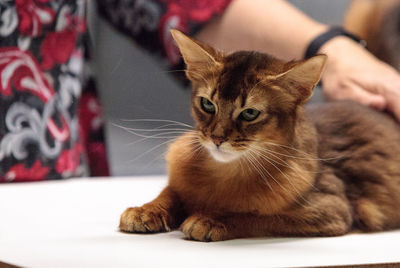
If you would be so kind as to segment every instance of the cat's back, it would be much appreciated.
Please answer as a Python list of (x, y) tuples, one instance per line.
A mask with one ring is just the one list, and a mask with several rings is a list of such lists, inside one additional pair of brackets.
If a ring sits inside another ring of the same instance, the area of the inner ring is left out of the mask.
[(397, 163), (400, 170), (400, 125), (391, 115), (376, 111), (372, 109), (351, 101), (339, 101), (326, 103), (310, 105), (307, 108), (307, 112), (311, 119), (314, 123), (318, 133), (319, 139), (319, 154), (321, 158), (349, 158), (361, 160), (369, 160), (369, 158), (373, 158), (377, 160), (388, 161)]
[(350, 101), (338, 101), (318, 104), (314, 104), (307, 106), (307, 112), (314, 124), (320, 137), (320, 142), (322, 145), (326, 143), (337, 144), (336, 149), (340, 151), (341, 149), (345, 150), (345, 148), (340, 148), (339, 144), (345, 145), (351, 143), (361, 145), (369, 145), (374, 146), (377, 151), (384, 150), (389, 147), (400, 150), (400, 124), (389, 114), (377, 111), (357, 103)]
[(379, 230), (383, 228), (397, 228), (400, 221), (398, 210), (400, 203), (400, 124), (391, 116), (350, 101), (341, 101), (308, 106), (307, 111), (315, 125), (318, 135), (318, 154), (321, 159), (320, 164), (322, 170), (330, 169), (336, 177), (344, 182), (347, 196), (356, 213), (356, 225), (363, 226), (368, 230)]

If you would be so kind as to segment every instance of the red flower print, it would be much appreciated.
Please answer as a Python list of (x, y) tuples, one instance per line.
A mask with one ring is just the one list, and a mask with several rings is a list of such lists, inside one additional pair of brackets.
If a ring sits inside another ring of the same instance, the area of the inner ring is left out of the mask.
[[(4, 78), (0, 82), (0, 93), (4, 95), (9, 96), (13, 94), (12, 88), (13, 84), (17, 91), (25, 91), (37, 96), (46, 104), (54, 95), (54, 90), (43, 74), (38, 65), (35, 58), (28, 52), (22, 51), (18, 48), (14, 47), (6, 47), (4, 48), (0, 48), (0, 77)], [(46, 124), (50, 133), (56, 140), (65, 141), (69, 136), (69, 130), (64, 117), (61, 117), (62, 126), (60, 128), (51, 117)]]
[(54, 90), (40, 69), (35, 57), (31, 53), (21, 50), (17, 47), (6, 47), (4, 48), (0, 48), (0, 75), (3, 79), (0, 80), (0, 93), (7, 96), (12, 95), (12, 86), (14, 85), (15, 89), (19, 91), (26, 91), (39, 97), (45, 103), (54, 96)]
[(107, 158), (106, 148), (103, 142), (96, 142), (91, 140), (90, 137), (93, 133), (98, 133), (101, 129), (103, 125), (102, 115), (103, 111), (100, 103), (97, 97), (93, 94), (89, 92), (85, 92), (81, 97), (79, 108), (79, 131), (82, 142), (85, 147), (88, 157), (89, 167), (91, 172), (90, 176), (108, 176), (110, 175)]
[(13, 166), (5, 175), (5, 180), (8, 181), (36, 181), (45, 179), (49, 171), (49, 168), (47, 167), (42, 166), (41, 162), (38, 159), (31, 168), (26, 168), (24, 163), (18, 164)]
[(19, 30), (22, 34), (34, 37), (39, 35), (42, 31), (42, 25), (49, 24), (53, 22), (55, 15), (55, 11), (44, 5), (52, 0), (15, 0), (17, 12), (19, 19)]
[(180, 15), (172, 12), (167, 13), (161, 18), (159, 26), (159, 31), (160, 39), (163, 43), (164, 51), (169, 62), (171, 66), (173, 66), (179, 63), (181, 59), (180, 53), (170, 33), (170, 29), (177, 29), (183, 32), (187, 32), (187, 21), (183, 19)]
[(42, 57), (41, 68), (44, 70), (50, 70), (56, 64), (62, 64), (68, 61), (71, 55), (75, 48), (76, 44), (77, 32), (72, 30), (66, 30), (59, 32), (54, 32), (47, 34), (41, 46), (41, 50), (40, 50)]
[(191, 23), (199, 23), (208, 21), (215, 15), (221, 14), (231, 1), (232, 0), (205, 0), (201, 1), (195, 0), (165, 0), (167, 7), (167, 11), (161, 19), (159, 26), (159, 34), (164, 46), (165, 53), (169, 61), (172, 66), (178, 64), (181, 59), (181, 55), (174, 42), (170, 33), (170, 29), (177, 29), (185, 33), (188, 33)]
[(55, 169), (56, 169), (57, 173), (61, 174), (65, 172), (71, 172), (71, 173), (75, 172), (80, 163), (80, 158), (82, 151), (83, 153), (82, 145), (78, 143), (72, 148), (68, 150), (64, 150), (60, 155), (57, 161)]
[(81, 97), (79, 108), (79, 116), (80, 126), (81, 130), (80, 131), (82, 140), (85, 145), (87, 141), (87, 136), (91, 133), (100, 129), (103, 125), (102, 115), (103, 113), (102, 107), (99, 101), (95, 95), (91, 93), (85, 92)]
[(174, 13), (186, 18), (184, 19), (191, 20), (197, 22), (205, 22), (209, 20), (213, 15), (222, 13), (226, 7), (232, 0), (204, 0), (200, 1), (196, 0), (176, 0), (168, 2), (168, 12)]
[(103, 142), (92, 142), (87, 145), (87, 151), (91, 176), (108, 176), (110, 175), (107, 157), (106, 150), (105, 146)]

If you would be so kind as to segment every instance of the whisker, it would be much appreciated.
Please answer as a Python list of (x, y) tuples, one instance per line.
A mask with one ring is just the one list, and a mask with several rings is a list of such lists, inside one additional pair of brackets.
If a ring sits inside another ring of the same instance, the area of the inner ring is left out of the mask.
[(262, 178), (264, 182), (265, 182), (272, 192), (274, 192), (274, 191), (272, 187), (269, 183), (267, 178), (266, 178), (264, 173), (260, 170), (254, 162), (254, 155), (253, 157), (250, 153), (249, 155), (249, 158), (247, 158), (249, 162), (253, 167), (259, 174)]
[[(127, 146), (131, 146), (137, 143), (144, 141), (148, 139), (171, 139), (169, 140), (173, 141), (182, 136), (183, 135), (179, 134), (168, 136), (160, 136), (164, 134), (160, 133), (161, 134), (156, 134), (148, 137), (145, 137), (136, 141), (132, 142), (127, 144)], [(196, 138), (198, 137), (196, 134), (186, 133), (185, 136), (192, 137), (192, 138)]]
[(160, 129), (164, 128), (169, 129), (166, 127), (175, 126), (173, 127), (177, 126), (181, 126), (179, 124), (173, 123), (168, 123), (170, 124), (166, 124), (155, 128), (153, 129)]
[[(127, 146), (131, 146), (144, 141), (150, 139), (168, 139), (173, 140), (181, 136), (179, 135), (175, 136), (163, 137), (145, 137), (143, 138), (130, 143), (126, 144)], [(158, 134), (156, 135), (160, 135), (162, 134)], [(156, 136), (155, 134), (154, 136)]]
[(238, 159), (242, 160), (243, 159), (244, 160), (244, 164), (246, 164), (247, 169), (250, 170), (251, 170), (251, 167), (249, 165), (248, 160), (246, 156), (246, 154), (243, 155), (245, 156)]
[[(127, 130), (126, 130), (127, 132), (135, 135), (141, 137), (148, 139), (154, 138), (157, 139), (172, 138), (176, 138), (182, 135), (182, 134), (186, 134), (183, 132), (174, 132), (160, 133), (152, 135), (149, 136), (140, 134)], [(174, 134), (176, 135), (173, 135)]]
[(239, 161), (240, 169), (242, 172), (243, 175), (244, 173), (244, 167), (242, 162), (242, 158), (240, 156)]
[(201, 151), (203, 150), (203, 147), (199, 142), (186, 157), (187, 160), (190, 157), (196, 158), (200, 152)]
[(187, 70), (181, 69), (177, 69), (175, 70), (169, 70), (153, 71), (136, 71), (133, 73), (134, 75), (137, 74), (161, 74), (168, 73), (183, 72)]
[(180, 145), (187, 146), (196, 145), (200, 144), (199, 141), (188, 141), (183, 143)]
[(342, 158), (342, 157), (323, 158), (314, 158), (314, 156), (306, 152), (293, 147), (294, 146), (289, 146), (281, 144), (274, 143), (266, 141), (263, 142), (263, 143), (288, 149), (290, 149), (303, 154), (306, 155), (310, 156), (312, 158), (303, 158), (305, 159), (316, 160), (323, 161), (334, 160)]
[(258, 149), (265, 151), (271, 152), (278, 155), (284, 156), (290, 158), (299, 159), (308, 160), (325, 161), (326, 159), (317, 158), (307, 157), (302, 157), (286, 154), (285, 154), (268, 149), (264, 147), (257, 146)]
[(167, 140), (169, 141), (162, 142), (162, 143), (155, 146), (141, 154), (134, 158), (128, 161), (127, 163), (131, 163), (139, 159), (145, 155), (149, 153), (166, 144), (171, 142), (171, 140)]
[[(147, 138), (155, 138), (153, 137), (162, 138), (166, 138), (161, 135), (179, 134), (183, 134), (188, 133), (192, 130), (176, 131), (168, 131), (167, 129), (167, 132), (160, 133), (153, 135), (150, 136), (139, 133), (136, 132), (131, 130), (130, 128), (126, 127), (113, 123), (111, 123), (111, 124), (128, 132), (129, 133), (133, 134), (140, 137)], [(168, 135), (167, 138), (169, 137)]]
[(156, 129), (145, 129), (124, 127), (124, 129), (129, 130), (134, 132), (138, 131), (147, 132), (154, 132), (171, 131), (181, 131), (186, 132), (193, 131), (190, 129), (172, 128)]
[[(165, 158), (167, 151), (165, 151), (165, 152), (157, 156), (151, 161), (141, 168), (141, 170), (145, 169), (146, 168), (162, 157), (164, 157), (163, 161), (164, 160), (165, 162)], [(202, 147), (197, 139), (192, 141), (184, 142), (183, 145), (186, 146), (196, 144), (196, 143), (199, 144), (198, 147)], [(196, 147), (194, 151), (198, 150), (197, 149), (197, 147)], [(170, 142), (172, 142), (175, 140), (170, 140)], [(196, 137), (198, 136), (194, 136), (192, 137)]]
[(162, 157), (164, 158), (163, 160), (165, 161), (165, 158), (166, 152), (164, 152), (157, 156), (152, 160), (145, 165), (140, 168), (140, 171), (147, 169), (150, 165), (151, 167), (151, 165)]
[[(295, 170), (294, 167), (290, 166), (286, 161), (282, 159), (278, 156), (274, 155), (274, 153), (268, 152), (266, 151), (262, 153), (265, 153), (275, 158), (275, 159), (269, 159), (275, 162), (276, 164), (290, 168), (296, 171), (298, 171), (299, 170)], [(315, 174), (321, 174), (324, 172), (317, 171), (313, 171), (307, 170), (307, 172)], [(280, 162), (276, 161), (279, 160)], [(275, 160), (276, 158), (278, 160)]]
[[(269, 159), (263, 155), (260, 156), (265, 160), (281, 173), (286, 179), (292, 187), (297, 194), (297, 196), (301, 198), (304, 202), (309, 203), (309, 201), (304, 198), (302, 194), (301, 194), (297, 188), (292, 182), (288, 175), (285, 173), (271, 161), (270, 160), (272, 159)], [(303, 205), (296, 199), (295, 198), (296, 203), (300, 204), (298, 205)], [(309, 183), (309, 185), (313, 186), (315, 188), (312, 184)], [(299, 175), (298, 172), (297, 175)], [(307, 182), (306, 179), (305, 181)]]
[(193, 128), (193, 126), (187, 124), (182, 122), (172, 120), (162, 119), (120, 119), (121, 121), (130, 122), (162, 122), (171, 123), (175, 123), (179, 125), (188, 127), (189, 128)]
[[(133, 159), (129, 160), (128, 163), (133, 162), (154, 150), (162, 146), (174, 141), (174, 139), (171, 139), (155, 146), (143, 153)], [(187, 141), (182, 144), (182, 145), (187, 146), (195, 144), (198, 144), (198, 147), (202, 147), (200, 143), (197, 139), (194, 140), (188, 141)], [(143, 169), (147, 167), (153, 163), (158, 159), (161, 157), (165, 156), (166, 152), (163, 153), (156, 157), (151, 161), (143, 167), (140, 169)], [(195, 135), (191, 137), (195, 138), (199, 137)], [(196, 146), (194, 151), (197, 151), (198, 149)]]
[(110, 72), (110, 74), (113, 74), (118, 68), (121, 64), (123, 60), (123, 59), (121, 56), (118, 61)]
[[(284, 162), (286, 167), (292, 169), (299, 177), (301, 179), (308, 184), (313, 188), (318, 191), (319, 191), (315, 186), (299, 173), (299, 170), (289, 165), (282, 159), (276, 156), (271, 153), (267, 152), (262, 152), (258, 151), (260, 152), (260, 157), (261, 157), (269, 162), (269, 161), (273, 161), (274, 163), (284, 165), (280, 163), (273, 159), (272, 159), (262, 153), (267, 153), (272, 156), (277, 158), (281, 161)], [(311, 173), (317, 173), (315, 172), (307, 171)], [(259, 149), (252, 147), (257, 150)]]
[(267, 170), (257, 158), (258, 157), (255, 157), (258, 155), (255, 153), (257, 152), (251, 151), (253, 150), (249, 148), (250, 152), (251, 152), (256, 155), (256, 156), (254, 156), (253, 155), (254, 159), (265, 172), (267, 172), (267, 173), (281, 188), (286, 191), (287, 190), (283, 187), (284, 186), (280, 184), (278, 180), (276, 180), (272, 174)]

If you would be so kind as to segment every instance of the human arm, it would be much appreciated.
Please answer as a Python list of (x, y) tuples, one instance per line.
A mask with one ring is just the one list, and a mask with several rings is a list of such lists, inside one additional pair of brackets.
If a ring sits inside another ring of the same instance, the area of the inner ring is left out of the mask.
[(325, 72), (322, 78), (324, 88), (324, 92), (328, 99), (334, 100), (343, 99), (350, 99), (380, 110), (386, 109), (393, 113), (398, 120), (400, 120), (400, 77), (397, 71), (392, 67), (376, 58), (366, 50), (361, 48), (358, 44), (344, 37), (338, 37), (321, 47), (320, 52), (328, 55), (328, 59)]
[[(306, 49), (311, 40), (329, 28), (327, 26), (314, 21), (285, 1), (281, 0), (236, 0), (231, 3), (222, 16), (209, 23), (197, 36), (201, 40), (227, 52), (238, 50), (256, 50), (271, 54), (286, 60), (299, 59), (303, 58)], [(322, 78), (324, 92), (328, 99), (334, 100), (341, 99), (350, 99), (381, 110), (388, 109), (400, 120), (400, 77), (394, 69), (376, 58), (355, 42), (344, 37), (336, 37), (325, 43), (318, 52), (328, 55), (327, 67)]]
[(226, 52), (232, 52), (238, 50), (255, 50), (273, 55), (285, 60), (302, 59), (307, 46), (314, 37), (328, 29), (328, 27), (311, 19), (289, 3), (283, 0), (233, 0), (223, 14), (207, 24), (198, 34), (196, 38)]

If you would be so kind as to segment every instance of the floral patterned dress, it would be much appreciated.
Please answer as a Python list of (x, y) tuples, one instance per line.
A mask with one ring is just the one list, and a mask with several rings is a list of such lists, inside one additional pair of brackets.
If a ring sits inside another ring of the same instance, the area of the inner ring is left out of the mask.
[[(103, 132), (102, 108), (96, 92), (95, 82), (85, 62), (88, 58), (86, 27), (86, 0), (0, 0), (0, 182), (45, 180), (89, 175), (94, 176), (109, 176)], [(221, 14), (231, 0), (98, 0), (99, 12), (124, 33), (129, 35), (140, 45), (157, 55), (167, 58), (171, 67), (181, 64), (181, 58), (169, 32), (172, 27), (192, 35), (215, 15)]]

